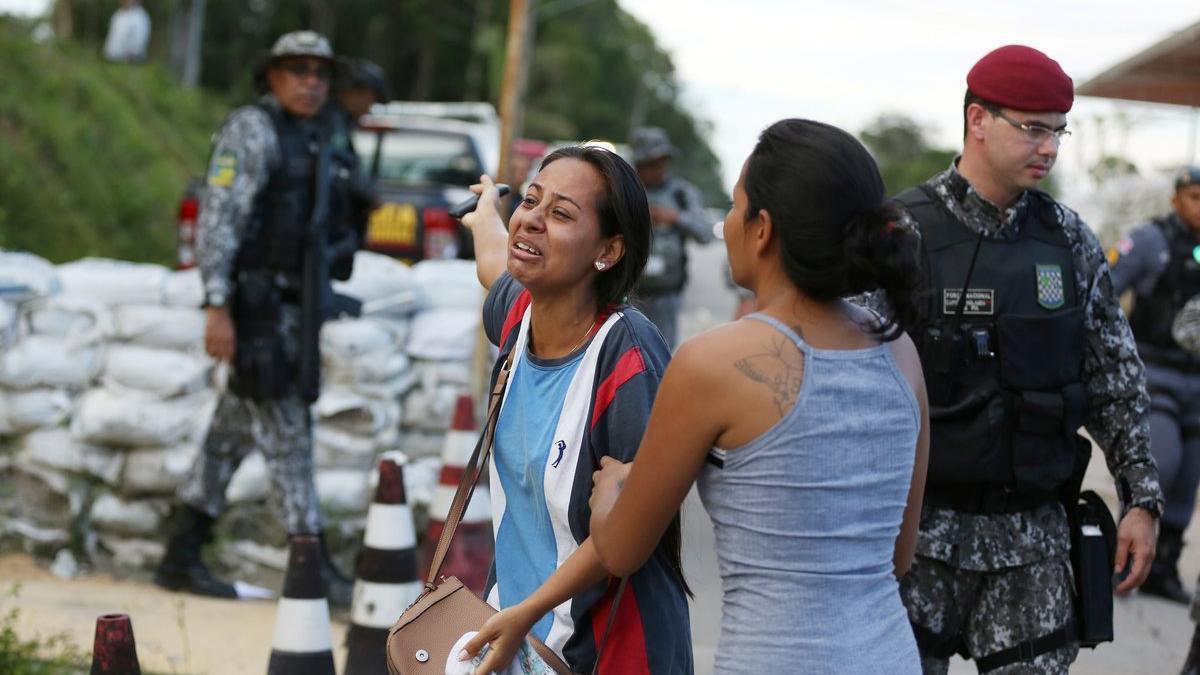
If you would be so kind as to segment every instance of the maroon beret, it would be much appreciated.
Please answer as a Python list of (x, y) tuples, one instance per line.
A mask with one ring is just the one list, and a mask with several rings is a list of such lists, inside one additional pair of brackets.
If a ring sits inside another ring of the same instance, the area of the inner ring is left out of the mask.
[(1069, 112), (1073, 103), (1073, 82), (1057, 62), (1038, 50), (1022, 45), (1007, 45), (994, 50), (983, 57), (972, 67), (967, 76), (967, 88), (980, 98), (1007, 108), (1028, 112)]

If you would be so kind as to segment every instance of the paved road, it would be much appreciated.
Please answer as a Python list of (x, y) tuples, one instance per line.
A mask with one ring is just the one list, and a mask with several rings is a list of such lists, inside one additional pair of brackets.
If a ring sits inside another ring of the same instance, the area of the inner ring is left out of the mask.
[[(1193, 627), (1185, 607), (1150, 598), (1135, 596), (1117, 599), (1115, 622), (1117, 641), (1081, 654), (1071, 672), (1088, 675), (1161, 674), (1178, 672), (1186, 655)], [(694, 490), (685, 504), (683, 519), (685, 549), (683, 558), (687, 579), (697, 594), (691, 611), (698, 675), (712, 673), (712, 659), (719, 631), (720, 603), (720, 585), (714, 551), (712, 526)], [(719, 241), (707, 247), (693, 247), (690, 252), (690, 285), (684, 297), (680, 336), (689, 336), (730, 318), (736, 301), (731, 290), (725, 285), (723, 268), (724, 248)], [(1200, 569), (1200, 531), (1195, 518), (1185, 537), (1191, 545), (1186, 547), (1181, 566), (1183, 577), (1190, 586)], [(1091, 464), (1087, 484), (1105, 496), (1115, 513), (1116, 497), (1101, 454), (1096, 453)], [(951, 668), (952, 675), (977, 672), (972, 665), (956, 659)]]

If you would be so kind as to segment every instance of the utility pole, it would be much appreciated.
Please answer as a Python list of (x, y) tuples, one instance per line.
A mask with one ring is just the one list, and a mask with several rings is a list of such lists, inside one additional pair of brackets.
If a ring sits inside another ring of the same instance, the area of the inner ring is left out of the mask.
[(198, 84), (200, 71), (203, 27), (205, 11), (205, 0), (181, 0), (173, 6), (171, 22), (170, 68), (176, 79), (185, 86), (191, 88)]
[(497, 174), (499, 181), (511, 184), (514, 179), (510, 174), (510, 156), (512, 145), (523, 119), (524, 92), (528, 67), (532, 13), (529, 0), (511, 0), (505, 52), (505, 65), (499, 112), (501, 122), (500, 161)]

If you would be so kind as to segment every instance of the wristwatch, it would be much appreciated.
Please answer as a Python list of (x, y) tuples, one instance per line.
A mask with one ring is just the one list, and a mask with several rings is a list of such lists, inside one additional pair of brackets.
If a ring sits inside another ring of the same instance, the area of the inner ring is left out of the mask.
[(220, 291), (214, 291), (206, 294), (205, 300), (203, 304), (203, 308), (218, 308), (225, 307), (227, 299), (225, 293)]

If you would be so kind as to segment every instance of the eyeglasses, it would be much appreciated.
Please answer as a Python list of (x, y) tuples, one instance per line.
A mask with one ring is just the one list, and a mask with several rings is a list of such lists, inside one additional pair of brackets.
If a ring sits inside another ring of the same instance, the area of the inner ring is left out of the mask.
[(279, 64), (279, 67), (297, 78), (302, 80), (311, 75), (315, 77), (319, 80), (326, 81), (330, 79), (331, 75), (330, 69), (327, 65), (320, 63), (310, 63), (302, 61), (291, 61)]
[(1019, 122), (1008, 117), (999, 108), (988, 108), (988, 112), (1023, 132), (1026, 139), (1032, 143), (1039, 145), (1052, 137), (1056, 144), (1061, 144), (1065, 137), (1070, 136), (1071, 132), (1065, 128), (1053, 129), (1043, 125)]

